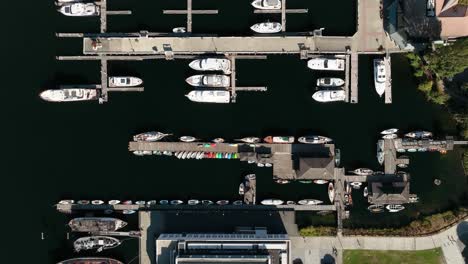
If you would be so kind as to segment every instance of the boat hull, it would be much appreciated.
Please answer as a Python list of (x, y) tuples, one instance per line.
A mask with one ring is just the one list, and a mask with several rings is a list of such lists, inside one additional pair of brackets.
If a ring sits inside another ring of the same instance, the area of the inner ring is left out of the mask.
[(85, 257), (81, 258), (75, 258), (62, 261), (57, 263), (58, 264), (123, 264), (123, 263), (117, 260), (109, 258), (93, 257)]
[(116, 231), (126, 226), (127, 223), (119, 219), (114, 218), (100, 217), (84, 217), (80, 218), (76, 218), (71, 220), (68, 224), (72, 231), (81, 232), (88, 232), (109, 231)]
[(257, 33), (264, 34), (269, 34), (278, 33), (282, 30), (282, 26), (280, 23), (274, 22), (265, 22), (263, 23), (259, 23), (252, 25), (250, 29), (253, 31)]
[(98, 100), (98, 91), (95, 89), (70, 88), (69, 88), (65, 89), (51, 90), (46, 90), (40, 93), (40, 98), (46, 101), (53, 102), (68, 102), (83, 101)]
[(312, 95), (312, 97), (315, 101), (323, 103), (332, 102), (337, 102), (344, 101), (346, 97), (345, 95), (345, 91), (343, 90), (319, 90)]
[(230, 92), (221, 90), (205, 91), (206, 90), (202, 91), (192, 91), (187, 94), (186, 97), (190, 100), (194, 102), (205, 103), (230, 103)]

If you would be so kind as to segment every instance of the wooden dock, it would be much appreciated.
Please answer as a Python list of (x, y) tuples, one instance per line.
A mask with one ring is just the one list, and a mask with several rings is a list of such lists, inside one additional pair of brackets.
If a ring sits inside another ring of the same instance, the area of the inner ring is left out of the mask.
[(188, 33), (191, 33), (193, 28), (193, 15), (196, 14), (209, 14), (213, 15), (214, 14), (218, 14), (218, 10), (194, 10), (193, 7), (192, 0), (187, 0), (187, 8), (184, 10), (163, 10), (163, 14), (172, 15), (185, 15), (187, 16), (186, 21), (186, 29)]
[(350, 89), (350, 94), (351, 92), (350, 99), (350, 103), (358, 103), (358, 58), (358, 54), (352, 51), (351, 56), (351, 71), (350, 82), (351, 80)]
[(148, 230), (151, 225), (151, 212), (147, 211), (140, 211), (138, 212), (139, 224), (139, 229), (141, 232), (141, 237), (139, 240), (139, 264), (151, 264), (151, 259), (149, 255), (150, 250), (151, 251), (155, 251), (147, 248), (148, 242), (148, 240), (155, 239), (154, 237), (149, 237), (148, 234)]
[(386, 79), (385, 82), (385, 103), (387, 104), (391, 104), (392, 102), (392, 85), (391, 66), (391, 58), (389, 54), (387, 54), (385, 58), (384, 57)]

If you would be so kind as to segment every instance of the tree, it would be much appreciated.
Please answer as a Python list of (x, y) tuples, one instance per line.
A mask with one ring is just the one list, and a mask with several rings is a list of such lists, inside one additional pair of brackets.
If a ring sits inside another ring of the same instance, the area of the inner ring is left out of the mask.
[(427, 67), (432, 71), (440, 78), (449, 78), (465, 70), (468, 66), (468, 38), (467, 38), (457, 40), (453, 45), (444, 46), (439, 48), (435, 51), (426, 55), (425, 58), (428, 64)]

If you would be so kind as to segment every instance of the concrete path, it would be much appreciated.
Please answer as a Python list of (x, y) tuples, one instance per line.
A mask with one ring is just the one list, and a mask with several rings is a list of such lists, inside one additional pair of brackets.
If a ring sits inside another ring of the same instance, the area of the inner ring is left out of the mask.
[[(344, 236), (340, 235), (335, 237), (298, 237), (291, 236), (292, 252), (292, 259), (301, 258), (304, 264), (320, 263), (320, 259), (324, 256), (317, 258), (313, 256), (321, 251), (328, 251), (332, 252), (335, 247), (339, 253), (342, 249), (391, 250), (423, 250), (441, 247), (447, 263), (454, 264), (465, 264), (459, 245), (464, 245), (458, 237), (464, 234), (468, 234), (468, 221), (466, 220), (446, 230), (434, 235), (421, 237), (382, 237), (360, 236)], [(338, 258), (336, 258), (336, 263), (342, 263), (342, 255), (338, 253)]]

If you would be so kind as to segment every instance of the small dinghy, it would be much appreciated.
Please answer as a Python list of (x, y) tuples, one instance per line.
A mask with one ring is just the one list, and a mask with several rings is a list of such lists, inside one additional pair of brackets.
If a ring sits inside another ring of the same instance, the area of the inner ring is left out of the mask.
[(192, 200), (188, 200), (188, 205), (197, 205), (201, 202), (200, 201), (195, 199), (190, 199)]
[(298, 204), (303, 205), (315, 205), (322, 204), (323, 202), (323, 201), (315, 199), (304, 199), (299, 201), (298, 200)]
[(322, 136), (317, 136), (311, 135), (313, 136), (304, 136), (299, 138), (298, 140), (300, 143), (309, 144), (324, 144), (332, 142), (333, 140), (330, 138)]
[(227, 200), (220, 200), (215, 203), (218, 205), (225, 205), (229, 204), (229, 201)]
[(294, 205), (297, 203), (294, 201), (289, 201), (291, 200), (285, 202), (287, 203), (285, 204), (290, 205)]
[(390, 204), (386, 206), (386, 208), (389, 212), (393, 213), (401, 211), (405, 209), (406, 208), (402, 205), (398, 204)]
[(202, 205), (213, 205), (214, 204), (213, 201), (209, 200), (203, 200), (201, 201)]
[(258, 143), (260, 142), (260, 138), (254, 137), (246, 137), (239, 139), (235, 139), (236, 141), (240, 141), (246, 143)]
[(396, 134), (386, 134), (388, 135), (383, 135), (382, 138), (385, 139), (395, 139), (399, 136)]
[(180, 205), (184, 203), (182, 200), (173, 200), (169, 202), (171, 203), (169, 204), (174, 205)]
[(167, 136), (171, 135), (172, 134), (167, 134), (155, 131), (149, 131), (151, 132), (147, 132), (139, 134), (138, 134), (133, 137), (134, 141), (158, 141)]
[(237, 200), (233, 202), (233, 205), (238, 205), (236, 206), (243, 205), (243, 201), (241, 200)]
[(360, 189), (360, 188), (362, 184), (361, 182), (352, 182), (349, 184), (353, 187), (352, 188), (356, 189)]
[(77, 203), (81, 205), (86, 205), (90, 204), (90, 201), (88, 200), (79, 200)]
[(82, 17), (89, 16), (98, 16), (100, 12), (99, 8), (96, 4), (92, 3), (81, 3), (77, 2), (77, 3), (64, 4), (58, 8), (58, 12), (59, 12), (66, 16)]
[(169, 204), (169, 200), (160, 200), (159, 203), (161, 205), (168, 205)]
[(274, 181), (278, 184), (286, 184), (290, 183), (290, 180), (282, 179), (277, 179)]
[(91, 204), (96, 205), (100, 205), (104, 204), (104, 201), (100, 200), (93, 200), (92, 199)]
[(182, 33), (186, 33), (186, 28), (184, 27), (175, 27), (177, 28), (173, 28), (172, 31), (174, 33), (178, 33), (178, 34)]
[(412, 149), (408, 149), (407, 151), (412, 153), (417, 152), (417, 149), (410, 148)]
[(197, 87), (229, 87), (230, 85), (230, 77), (226, 75), (209, 74), (205, 74), (203, 75), (194, 75), (187, 78), (186, 81), (189, 85)]
[(130, 205), (134, 203), (133, 202), (132, 200), (125, 200), (127, 201), (123, 201), (122, 204), (126, 205)]
[(193, 142), (197, 140), (197, 138), (190, 136), (183, 136), (179, 138), (181, 140), (179, 141), (186, 142)]
[(126, 209), (122, 211), (122, 214), (128, 215), (136, 213), (136, 212), (137, 211), (133, 210)]
[(300, 180), (297, 182), (304, 184), (310, 184), (314, 182), (311, 180)]
[(189, 63), (189, 67), (195, 70), (200, 71), (222, 71), (228, 75), (231, 71), (231, 64), (230, 60), (221, 58), (205, 58), (203, 59), (198, 59), (193, 61)]
[(150, 206), (158, 204), (157, 203), (157, 201), (155, 200), (149, 200), (151, 201), (147, 201), (146, 204), (146, 205)]
[(258, 23), (251, 26), (251, 30), (257, 33), (266, 34), (278, 33), (279, 32), (282, 30), (282, 26), (281, 23), (275, 22), (261, 22), (263, 23)]
[(87, 250), (96, 249), (98, 253), (99, 252), (116, 247), (121, 244), (120, 240), (116, 238), (107, 236), (89, 236), (87, 237), (82, 237), (75, 240), (73, 244), (75, 252), (79, 252), (82, 250)]
[(239, 188), (239, 192), (238, 190), (239, 195), (244, 195), (245, 191), (245, 187), (244, 183), (240, 183)]
[(396, 128), (390, 128), (392, 129), (388, 129), (381, 131), (382, 136), (383, 135), (394, 134), (398, 132), (398, 129)]
[(217, 143), (222, 143), (226, 141), (222, 138), (216, 138), (212, 140), (212, 142)]
[(277, 10), (281, 9), (281, 1), (279, 0), (254, 0), (251, 4), (254, 8), (258, 9), (271, 10)]
[(318, 180), (314, 180), (313, 183), (323, 185), (321, 184), (325, 184), (329, 182), (326, 180), (320, 179), (316, 179)]
[(58, 202), (58, 204), (65, 205), (73, 204), (74, 202), (74, 200), (62, 200)]
[(432, 132), (424, 131), (415, 131), (413, 132), (412, 132), (405, 134), (405, 137), (417, 139), (429, 138), (432, 137)]
[(137, 205), (145, 205), (146, 203), (146, 202), (142, 200), (139, 200), (134, 203)]
[(400, 168), (407, 168), (408, 166), (408, 164), (399, 163), (398, 165), (397, 163), (397, 167)]
[(294, 137), (290, 136), (268, 136), (263, 139), (266, 143), (275, 144), (283, 144), (294, 143), (295, 139)]
[(356, 169), (352, 171), (351, 172), (357, 175), (366, 176), (372, 175), (374, 173), (373, 170), (365, 168), (360, 168)]
[(335, 195), (335, 190), (334, 185), (331, 181), (328, 186), (328, 193), (329, 199), (331, 203), (334, 203)]
[(186, 159), (186, 158), (188, 154), (188, 152), (183, 152), (181, 159)]
[(383, 164), (385, 159), (384, 154), (384, 153), (380, 151), (378, 152), (377, 153), (377, 159), (379, 163), (380, 164), (382, 165)]
[(372, 206), (371, 204), (368, 208), (369, 211), (373, 213), (380, 213), (384, 211), (384, 207), (382, 205), (378, 205), (374, 204)]
[(321, 78), (317, 79), (317, 86), (320, 87), (339, 87), (344, 85), (344, 80), (340, 78), (330, 78), (326, 77), (328, 78)]
[(264, 199), (266, 200), (262, 200), (261, 203), (263, 205), (280, 205), (284, 203), (285, 202), (279, 199)]
[(316, 92), (312, 95), (312, 97), (315, 101), (324, 103), (333, 102), (337, 102), (344, 101), (346, 96), (345, 95), (345, 91), (340, 89), (338, 90), (320, 90)]
[(142, 79), (136, 77), (128, 76), (115, 76), (109, 78), (109, 87), (134, 87), (142, 84), (143, 83)]
[(363, 195), (364, 197), (368, 197), (368, 187), (365, 187), (363, 191)]

